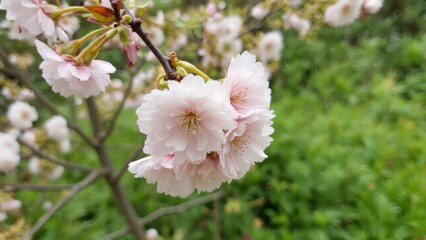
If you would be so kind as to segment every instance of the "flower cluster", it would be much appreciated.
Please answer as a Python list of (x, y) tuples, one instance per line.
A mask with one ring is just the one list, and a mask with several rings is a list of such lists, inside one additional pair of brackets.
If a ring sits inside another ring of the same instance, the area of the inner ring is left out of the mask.
[(147, 135), (144, 150), (149, 156), (140, 160), (130, 163), (129, 170), (137, 177), (145, 177), (149, 183), (158, 183), (158, 191), (175, 196), (185, 197), (195, 191), (211, 191), (219, 187), (222, 183), (241, 178), (254, 163), (263, 161), (266, 156), (264, 151), (272, 139), (268, 136), (273, 132), (272, 125), (273, 112), (269, 110), (271, 93), (269, 86), (265, 69), (261, 63), (256, 61), (255, 56), (248, 52), (244, 53), (233, 58), (228, 68), (228, 73), (222, 82), (212, 80), (204, 81), (200, 76), (188, 75), (179, 82), (173, 81), (168, 81), (168, 89), (162, 90), (154, 90), (144, 97), (144, 101), (136, 112), (138, 116), (138, 125), (141, 132)]
[(6, 113), (7, 121), (6, 127), (7, 131), (0, 132), (0, 173), (14, 173), (21, 162), (21, 154), (30, 160), (28, 166), (29, 172), (35, 175), (41, 174), (46, 179), (53, 180), (59, 178), (62, 174), (64, 167), (51, 163), (46, 160), (28, 156), (28, 149), (21, 150), (18, 138), (25, 146), (49, 153), (68, 153), (71, 147), (69, 132), (66, 119), (61, 116), (54, 116), (48, 119), (44, 123), (44, 127), (40, 128), (33, 126), (34, 122), (38, 120), (38, 114), (35, 108), (26, 102), (16, 101), (10, 105)]
[(46, 3), (44, 0), (1, 0), (0, 9), (7, 10), (6, 19), (10, 21), (14, 21), (16, 25), (18, 25), (20, 32), (24, 32), (30, 36), (36, 36), (42, 34), (51, 42), (58, 40), (65, 41), (70, 41), (67, 33), (71, 35), (79, 28), (79, 24), (77, 18), (71, 17), (62, 18), (56, 21), (52, 17), (52, 13), (56, 11), (57, 7)]
[(69, 55), (63, 55), (53, 50), (40, 41), (36, 40), (35, 43), (38, 51), (44, 60), (40, 65), (40, 69), (42, 69), (42, 75), (46, 80), (48, 84), (52, 86), (52, 91), (59, 93), (64, 97), (68, 97), (72, 95), (85, 98), (96, 95), (100, 92), (105, 92), (106, 87), (110, 82), (110, 78), (109, 74), (115, 72), (115, 67), (108, 62), (100, 60), (92, 60), (89, 64), (79, 63), (75, 61), (75, 58)]
[(22, 205), (21, 201), (14, 199), (11, 193), (6, 193), (0, 192), (0, 223), (4, 221), (7, 217), (6, 211), (7, 212), (14, 212), (18, 211), (21, 207)]
[(330, 5), (326, 10), (324, 14), (324, 21), (328, 24), (332, 26), (337, 27), (344, 26), (352, 23), (360, 16), (363, 11), (367, 12), (369, 14), (374, 14), (379, 11), (383, 4), (383, 0), (339, 0), (334, 4)]

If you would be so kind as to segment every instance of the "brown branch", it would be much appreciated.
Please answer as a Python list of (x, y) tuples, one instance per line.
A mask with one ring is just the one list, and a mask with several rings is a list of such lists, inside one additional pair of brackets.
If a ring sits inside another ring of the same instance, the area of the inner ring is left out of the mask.
[(0, 182), (0, 188), (4, 189), (8, 191), (26, 190), (33, 191), (45, 192), (52, 191), (62, 191), (62, 190), (71, 188), (74, 184), (53, 185), (41, 185), (22, 183), (21, 183)]
[(25, 146), (31, 150), (33, 154), (41, 158), (51, 162), (62, 166), (66, 168), (78, 170), (87, 173), (92, 172), (95, 170), (92, 168), (70, 162), (68, 162), (46, 154), (42, 151), (24, 142), (21, 138), (17, 138), (17, 140), (20, 144)]
[(139, 148), (135, 149), (128, 159), (125, 165), (123, 165), (119, 172), (114, 176), (114, 181), (119, 181), (124, 174), (128, 168), (129, 163), (136, 160), (141, 153), (142, 153), (143, 149), (142, 147), (137, 147)]
[(147, 215), (139, 220), (139, 224), (144, 225), (155, 220), (160, 217), (171, 214), (176, 213), (184, 212), (186, 210), (195, 206), (207, 203), (221, 198), (224, 196), (224, 192), (220, 191), (218, 191), (218, 192), (189, 201), (175, 206), (173, 206), (161, 208)]
[[(139, 224), (143, 226), (150, 222), (151, 222), (162, 216), (177, 213), (183, 212), (190, 208), (210, 202), (215, 201), (223, 197), (224, 193), (221, 191), (205, 196), (177, 205), (168, 207), (161, 208), (147, 215), (139, 220)], [(129, 229), (125, 227), (121, 229), (111, 233), (103, 237), (102, 240), (112, 240), (123, 236), (128, 233)]]
[[(106, 146), (104, 142), (99, 142), (100, 144), (95, 147), (98, 157), (103, 167), (107, 169), (107, 173), (105, 177), (110, 188), (112, 192), (119, 209), (121, 213), (125, 219), (127, 225), (133, 234), (135, 239), (142, 240), (144, 239), (144, 229), (138, 225), (138, 217), (135, 212), (133, 207), (130, 202), (126, 194), (123, 189), (118, 182), (114, 180), (115, 173), (110, 159), (108, 153)], [(102, 137), (101, 120), (99, 116), (99, 112), (96, 104), (92, 96), (86, 100), (89, 113), (93, 134), (96, 139), (100, 139)]]
[[(175, 80), (177, 76), (172, 67), (167, 56), (163, 55), (159, 49), (153, 44), (148, 35), (142, 28), (140, 19), (136, 19), (130, 11), (126, 7), (124, 2), (122, 2), (122, 6), (126, 15), (129, 15), (133, 20), (128, 24), (132, 29), (132, 31), (136, 33), (143, 41), (150, 50), (155, 56), (158, 60), (162, 66), (166, 74), (166, 79), (171, 80)], [(116, 17), (116, 21), (119, 22), (121, 21), (120, 9), (118, 7), (117, 0), (110, 0), (113, 7), (114, 13)]]
[(110, 121), (110, 124), (104, 135), (102, 136), (101, 141), (104, 142), (112, 133), (115, 128), (116, 123), (120, 114), (122, 111), (124, 107), (125, 103), (129, 96), (133, 87), (134, 79), (135, 76), (139, 70), (140, 66), (141, 68), (142, 61), (138, 61), (140, 62), (136, 65), (131, 74), (129, 82), (124, 94), (123, 98), (120, 103), (119, 107), (118, 107)]
[(247, 30), (241, 33), (236, 37), (239, 38), (246, 34), (250, 33), (250, 32), (258, 29), (265, 23), (266, 19), (270, 17), (281, 10), (280, 8), (277, 8), (273, 9), (265, 16), (263, 18), (259, 19), (253, 24), (249, 27), (248, 26)]
[(104, 174), (106, 173), (105, 169), (101, 169), (101, 170), (94, 171), (90, 173), (87, 177), (72, 187), (69, 193), (59, 200), (50, 208), (48, 210), (36, 223), (30, 230), (26, 232), (22, 238), (22, 239), (26, 240), (30, 240), (35, 233), (49, 220), (52, 215), (66, 203), (74, 197), (80, 191), (96, 180), (98, 178)]

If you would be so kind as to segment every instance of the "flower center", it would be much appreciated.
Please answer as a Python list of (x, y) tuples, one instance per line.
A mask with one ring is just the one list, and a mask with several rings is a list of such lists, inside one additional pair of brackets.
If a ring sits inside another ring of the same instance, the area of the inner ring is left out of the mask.
[(196, 134), (200, 129), (200, 121), (202, 118), (198, 116), (199, 115), (195, 112), (191, 112), (193, 111), (189, 112), (186, 112), (179, 115), (178, 118), (179, 123), (183, 128), (185, 132), (185, 134), (189, 133)]
[(231, 151), (235, 154), (242, 156), (244, 155), (249, 146), (248, 142), (245, 136), (244, 135), (242, 136), (238, 136), (233, 139), (231, 143), (232, 147), (232, 149)]
[(236, 92), (236, 94), (231, 94), (230, 100), (232, 105), (235, 107), (237, 105), (243, 105), (247, 102), (248, 90), (249, 92), (248, 88), (244, 88), (242, 89), (238, 89)]
[(342, 11), (344, 14), (349, 14), (351, 11), (351, 5), (349, 4), (347, 4), (343, 6)]
[(25, 120), (29, 120), (30, 118), (30, 114), (26, 111), (22, 111), (21, 113), (21, 117)]

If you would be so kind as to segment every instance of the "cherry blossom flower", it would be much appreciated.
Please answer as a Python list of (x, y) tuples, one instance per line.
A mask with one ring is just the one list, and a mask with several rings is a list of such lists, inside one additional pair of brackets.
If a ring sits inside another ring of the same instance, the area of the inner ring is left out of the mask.
[(132, 67), (136, 62), (140, 48), (136, 35), (132, 32), (131, 28), (127, 27), (124, 27), (122, 34), (121, 33), (120, 38), (123, 44), (123, 51), (125, 55), (128, 60), (128, 67)]
[(7, 199), (7, 200), (0, 202), (0, 209), (3, 211), (14, 211), (20, 209), (22, 205), (21, 201), (14, 199)]
[(33, 44), (35, 39), (35, 36), (27, 31), (25, 28), (19, 26), (13, 21), (11, 21), (5, 20), (0, 23), (0, 28), (8, 29), (7, 33), (8, 38), (12, 40), (16, 40), (25, 41), (29, 43), (29, 44)]
[(251, 9), (250, 14), (253, 17), (258, 20), (263, 18), (269, 13), (269, 9), (265, 8), (261, 3), (258, 3)]
[(199, 164), (189, 164), (188, 168), (192, 169), (191, 170), (191, 178), (195, 188), (199, 192), (210, 192), (220, 187), (223, 182), (230, 182), (231, 180), (224, 172), (218, 154), (215, 153), (207, 155), (206, 159)]
[(273, 60), (277, 61), (279, 60), (281, 56), (281, 52), (283, 48), (283, 37), (281, 33), (277, 31), (273, 31), (265, 34), (260, 40), (258, 46), (258, 53), (261, 61), (266, 64), (269, 60)]
[(302, 18), (295, 14), (290, 14), (292, 13), (288, 14), (284, 14), (283, 16), (284, 22), (284, 29), (288, 29), (293, 28), (297, 30), (300, 36), (304, 36), (308, 33), (311, 26), (311, 24), (309, 20)]
[(1, 2), (0, 9), (6, 10), (6, 19), (10, 21), (14, 21), (20, 28), (34, 36), (41, 34), (44, 34), (50, 42), (56, 41), (58, 39), (62, 41), (69, 41), (68, 37), (66, 33), (73, 34), (78, 28), (78, 20), (74, 17), (66, 17), (55, 22), (50, 16), (50, 13), (57, 8), (46, 3), (46, 1), (38, 0), (2, 0)]
[(7, 113), (7, 117), (10, 123), (14, 127), (18, 129), (26, 129), (32, 127), (32, 123), (38, 119), (38, 115), (36, 109), (27, 103), (25, 102), (17, 101), (10, 105), (8, 110)]
[(161, 91), (155, 89), (152, 93), (145, 95), (144, 102), (137, 110), (139, 128), (141, 132), (147, 134), (147, 138), (144, 149), (145, 153), (161, 156), (174, 152), (176, 161), (181, 162), (187, 160), (193, 162), (204, 160), (208, 152), (220, 150), (220, 142), (224, 137), (223, 131), (233, 128), (235, 123), (236, 113), (230, 104), (227, 91), (218, 81), (209, 81), (205, 82), (201, 77), (189, 75), (180, 82), (174, 81), (168, 81), (169, 89)]
[(36, 141), (36, 135), (34, 130), (30, 129), (31, 130), (26, 130), (21, 136), (21, 140), (26, 144), (37, 149), (38, 147)]
[[(28, 169), (31, 174), (38, 175), (42, 174), (44, 177), (50, 180), (55, 180), (59, 178), (62, 174), (64, 170), (64, 167), (62, 166), (47, 162), (36, 157), (33, 157), (29, 159)], [(47, 166), (49, 167), (43, 167), (43, 165)]]
[(38, 51), (44, 60), (41, 64), (39, 69), (42, 69), (42, 75), (46, 80), (48, 84), (52, 86), (53, 91), (60, 94), (65, 97), (74, 96), (85, 98), (96, 95), (100, 92), (105, 92), (106, 87), (110, 82), (110, 78), (109, 74), (115, 72), (115, 67), (108, 62), (100, 60), (92, 60), (90, 65), (81, 64), (77, 64), (74, 60), (72, 56), (59, 54), (40, 41), (36, 40), (35, 42)]
[(237, 112), (243, 112), (252, 109), (265, 109), (269, 108), (271, 97), (271, 91), (268, 86), (269, 84), (265, 68), (260, 62), (256, 62), (256, 57), (252, 54), (246, 51), (240, 55), (240, 54), (233, 58), (227, 70), (227, 75), (223, 81), (223, 85), (228, 89), (229, 89), (231, 105), (235, 108)]
[(36, 36), (42, 33), (46, 34), (46, 36), (54, 35), (55, 25), (52, 19), (45, 13), (46, 11), (45, 7), (46, 5), (44, 1), (38, 0), (2, 0), (0, 8), (7, 11), (6, 16), (6, 20), (13, 20), (19, 25), (26, 29), (30, 33)]
[(18, 165), (20, 161), (20, 158), (18, 154), (10, 150), (2, 150), (0, 156), (0, 172), (10, 172), (14, 170)]
[(264, 152), (267, 146), (269, 146), (272, 139), (268, 136), (273, 133), (272, 123), (272, 119), (274, 116), (271, 111), (263, 109), (255, 109), (241, 116), (237, 119), (238, 125), (226, 134), (226, 139), (223, 146), (220, 157), (220, 162), (224, 173), (229, 177), (235, 179), (243, 176), (255, 162), (261, 162), (267, 157)]
[(228, 69), (228, 73), (222, 83), (218, 81), (210, 80), (206, 82), (200, 77), (192, 75), (187, 76), (179, 82), (175, 81), (168, 81), (168, 90), (155, 90), (144, 96), (144, 101), (137, 110), (138, 119), (137, 123), (141, 132), (147, 134), (144, 150), (149, 156), (129, 164), (128, 170), (136, 177), (145, 178), (148, 183), (156, 183), (158, 192), (174, 196), (185, 197), (194, 192), (212, 191), (222, 184), (242, 177), (254, 163), (263, 161), (266, 157), (264, 151), (271, 141), (273, 112), (269, 110), (271, 95), (271, 91), (268, 86), (267, 75), (263, 66), (252, 54), (246, 52), (233, 58)]
[(383, 5), (383, 1), (385, 0), (364, 0), (363, 7), (369, 14), (374, 14), (378, 12), (382, 7)]
[(145, 234), (145, 238), (148, 240), (157, 240), (159, 236), (158, 231), (154, 228), (150, 228), (146, 230)]
[(7, 214), (3, 212), (0, 212), (0, 222), (4, 222), (2, 221), (6, 220), (7, 216)]
[(69, 137), (69, 131), (67, 126), (67, 122), (65, 118), (61, 116), (57, 115), (50, 118), (46, 121), (44, 125), (44, 129), (46, 130), (47, 136), (57, 141), (61, 141)]
[(210, 34), (212, 34), (223, 40), (231, 40), (237, 38), (238, 35), (240, 31), (242, 24), (242, 20), (240, 16), (234, 15), (232, 16), (228, 16), (223, 18), (219, 20), (210, 20), (206, 22), (205, 27), (205, 31)]
[(157, 183), (157, 191), (161, 193), (165, 193), (173, 196), (186, 197), (196, 190), (199, 192), (206, 191), (211, 191), (219, 187), (224, 182), (229, 182), (231, 179), (226, 176), (222, 171), (221, 164), (218, 155), (207, 155), (206, 159), (200, 162), (194, 163), (187, 161), (181, 164), (177, 163), (174, 154), (168, 154), (161, 157), (153, 156), (147, 157), (129, 164), (129, 171), (137, 177), (141, 177), (146, 178), (148, 183)]
[(19, 151), (19, 145), (16, 139), (16, 137), (8, 133), (4, 133), (0, 132), (0, 152), (5, 151), (11, 151), (14, 153), (18, 153)]
[(334, 4), (330, 5), (325, 11), (324, 16), (324, 21), (328, 24), (334, 27), (338, 27), (350, 24), (356, 20), (359, 17), (363, 0), (339, 0)]
[(68, 153), (71, 149), (71, 145), (70, 140), (71, 139), (68, 138), (64, 139), (58, 142), (59, 144), (59, 149), (61, 152), (62, 153)]
[(218, 43), (217, 44), (217, 52), (221, 54), (222, 59), (221, 60), (221, 64), (225, 69), (227, 65), (228, 66), (234, 55), (242, 51), (243, 46), (242, 42), (240, 39), (226, 40), (219, 39)]
[[(137, 177), (141, 177), (146, 178), (148, 183), (157, 183), (157, 191), (161, 193), (166, 193), (172, 196), (186, 197), (194, 191), (194, 187), (191, 183), (191, 179), (188, 177), (190, 173), (183, 173), (181, 172), (187, 170), (181, 166), (176, 167), (174, 161), (174, 154), (169, 154), (161, 157), (150, 156), (137, 161), (135, 161), (129, 164), (129, 171)], [(182, 176), (186, 175), (183, 177), (177, 178), (177, 175)]]

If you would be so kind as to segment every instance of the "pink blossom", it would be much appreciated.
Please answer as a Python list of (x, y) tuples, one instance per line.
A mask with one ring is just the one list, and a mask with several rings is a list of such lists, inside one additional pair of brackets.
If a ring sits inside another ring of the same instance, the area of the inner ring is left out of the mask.
[(41, 34), (45, 35), (47, 39), (52, 42), (58, 39), (62, 41), (68, 41), (68, 37), (66, 32), (73, 34), (78, 27), (78, 22), (76, 18), (70, 18), (72, 23), (75, 27), (69, 26), (70, 21), (65, 20), (56, 22), (50, 17), (50, 13), (55, 7), (48, 4), (44, 1), (40, 0), (2, 0), (1, 2), (0, 9), (6, 10), (6, 19), (10, 21), (14, 21), (18, 26), (34, 36)]
[(147, 157), (129, 164), (129, 171), (137, 177), (145, 177), (148, 183), (157, 183), (157, 192), (164, 193), (173, 196), (186, 197), (196, 190), (199, 192), (206, 191), (210, 192), (219, 187), (224, 182), (229, 182), (231, 179), (226, 176), (222, 171), (218, 155), (209, 155), (202, 161), (194, 163), (187, 161), (181, 164), (177, 163), (174, 154), (168, 154), (162, 157), (154, 156)]
[(288, 29), (293, 28), (297, 30), (300, 36), (305, 36), (308, 32), (311, 26), (310, 20), (299, 17), (297, 14), (293, 14), (289, 13), (291, 14), (285, 14), (283, 15), (284, 23), (284, 29)]
[(128, 67), (132, 67), (136, 62), (140, 48), (140, 46), (137, 42), (137, 38), (133, 33), (130, 28), (126, 27), (124, 31), (125, 37), (127, 41), (123, 41), (123, 51), (125, 55), (128, 60)]
[(177, 175), (183, 176), (189, 174), (180, 173), (180, 171), (185, 171), (185, 169), (181, 167), (174, 167), (174, 158), (173, 154), (169, 154), (161, 157), (156, 157), (152, 156), (141, 159), (142, 160), (135, 161), (129, 164), (129, 171), (135, 175), (136, 178), (141, 177), (146, 178), (148, 183), (157, 183), (157, 191), (161, 193), (165, 193), (174, 196), (186, 197), (194, 191), (194, 187), (191, 183), (191, 179), (187, 176), (178, 178)]
[(175, 151), (175, 159), (180, 163), (186, 160), (193, 162), (204, 160), (209, 152), (220, 150), (220, 143), (224, 138), (224, 131), (233, 128), (235, 123), (236, 114), (229, 102), (228, 92), (218, 81), (205, 81), (199, 76), (188, 75), (181, 82), (173, 81), (168, 82), (169, 89), (161, 91), (155, 90), (144, 97), (145, 102), (137, 109), (137, 114), (139, 118), (137, 122), (141, 132), (147, 134), (147, 138), (144, 149), (145, 153), (162, 156)]
[(224, 172), (218, 154), (210, 154), (199, 164), (191, 164), (187, 167), (191, 169), (191, 174), (192, 180), (196, 190), (199, 192), (210, 192), (220, 187), (223, 182), (230, 182), (231, 180)]
[(330, 5), (325, 11), (324, 16), (324, 21), (331, 26), (338, 27), (350, 24), (356, 20), (359, 17), (363, 0), (339, 0), (334, 4)]
[(258, 3), (251, 9), (250, 14), (252, 16), (256, 19), (260, 20), (261, 19), (262, 19), (269, 14), (269, 9), (264, 6), (260, 3)]
[(27, 129), (32, 127), (34, 120), (35, 122), (38, 118), (38, 114), (35, 108), (27, 103), (21, 101), (17, 101), (15, 102), (9, 106), (7, 113), (7, 117), (12, 126), (18, 129)]
[(137, 177), (146, 178), (148, 183), (156, 183), (158, 192), (168, 194), (172, 196), (186, 197), (195, 191), (213, 191), (223, 183), (243, 177), (253, 164), (263, 161), (266, 157), (264, 151), (271, 141), (273, 112), (269, 110), (271, 91), (268, 86), (267, 75), (262, 64), (256, 60), (254, 55), (246, 52), (233, 58), (228, 70), (228, 74), (221, 85), (219, 81), (210, 80), (206, 82), (198, 76), (189, 75), (180, 82), (174, 81), (168, 81), (168, 90), (155, 90), (144, 96), (144, 101), (137, 110), (138, 119), (137, 123), (141, 132), (147, 134), (144, 152), (152, 155), (129, 164), (129, 171)]
[(283, 38), (282, 34), (278, 31), (272, 31), (264, 34), (260, 39), (257, 47), (258, 53), (259, 56), (261, 61), (266, 64), (267, 62), (271, 60), (278, 61), (281, 57), (281, 53), (284, 46), (283, 42)]
[(271, 97), (271, 91), (268, 86), (269, 84), (264, 66), (260, 62), (256, 62), (256, 59), (254, 55), (246, 51), (240, 55), (240, 54), (233, 58), (227, 70), (227, 75), (222, 84), (229, 90), (231, 105), (239, 112), (243, 112), (252, 109), (260, 108), (265, 109), (269, 108)]
[(105, 92), (105, 88), (110, 82), (110, 78), (109, 73), (115, 72), (115, 67), (106, 61), (98, 60), (92, 60), (90, 65), (78, 64), (75, 62), (73, 57), (68, 55), (61, 55), (53, 50), (43, 43), (37, 40), (35, 42), (38, 51), (44, 60), (40, 65), (40, 69), (42, 69), (42, 75), (46, 80), (48, 84), (52, 86), (53, 91), (61, 94), (62, 96), (67, 97), (74, 95), (78, 97), (86, 98), (90, 96), (94, 96), (101, 92)]
[(272, 139), (268, 136), (273, 133), (272, 122), (273, 114), (271, 111), (263, 109), (257, 109), (240, 116), (237, 120), (237, 126), (226, 134), (226, 139), (224, 142), (223, 147), (220, 153), (220, 162), (224, 173), (229, 177), (234, 179), (243, 177), (248, 170), (249, 170), (250, 166), (257, 162), (261, 162), (267, 157), (264, 152), (267, 146), (269, 146)]
[(366, 11), (370, 14), (374, 14), (376, 13), (382, 8), (384, 0), (364, 0), (363, 6)]

